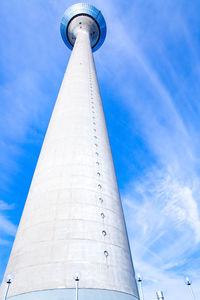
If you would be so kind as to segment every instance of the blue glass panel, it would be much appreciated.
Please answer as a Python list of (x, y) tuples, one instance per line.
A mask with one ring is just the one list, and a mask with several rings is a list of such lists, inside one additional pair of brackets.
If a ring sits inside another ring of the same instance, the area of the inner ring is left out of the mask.
[(104, 41), (106, 36), (106, 25), (105, 20), (101, 12), (93, 6), (89, 4), (85, 3), (79, 3), (69, 7), (65, 12), (63, 18), (62, 18), (60, 27), (61, 35), (65, 44), (66, 44), (68, 48), (73, 49), (73, 48), (69, 41), (68, 40), (66, 32), (68, 24), (73, 17), (80, 14), (86, 14), (94, 18), (98, 24), (100, 29), (100, 37), (98, 42), (96, 46), (92, 48), (93, 52), (100, 48)]

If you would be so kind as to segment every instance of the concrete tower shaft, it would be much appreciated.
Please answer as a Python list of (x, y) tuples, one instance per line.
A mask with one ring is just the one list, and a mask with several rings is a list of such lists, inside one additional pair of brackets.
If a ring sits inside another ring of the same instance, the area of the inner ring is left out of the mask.
[[(133, 267), (124, 219), (106, 126), (92, 53), (92, 48), (98, 47), (102, 40), (101, 26), (87, 14), (80, 15), (80, 13), (66, 24), (65, 33), (69, 35), (68, 46), (72, 47), (69, 41), (74, 36), (74, 46), (44, 141), (13, 247), (5, 274), (12, 273), (16, 276), (10, 287), (8, 296), (13, 300), (52, 300), (74, 299), (74, 291), (75, 285), (73, 274), (77, 271), (81, 273), (80, 288), (80, 300), (138, 300), (138, 295)], [(5, 292), (6, 287), (3, 282), (1, 290), (1, 300)], [(90, 5), (90, 12), (94, 9)], [(100, 30), (93, 34), (96, 29)], [(98, 39), (98, 43), (94, 42)]]
[(91, 47), (94, 47), (98, 42), (100, 34), (98, 25), (97, 24), (92, 18), (86, 15), (81, 15), (76, 17), (70, 22), (67, 33), (68, 37), (68, 38), (71, 44), (74, 46), (75, 41), (77, 37), (80, 32), (84, 32), (88, 34), (90, 39)]

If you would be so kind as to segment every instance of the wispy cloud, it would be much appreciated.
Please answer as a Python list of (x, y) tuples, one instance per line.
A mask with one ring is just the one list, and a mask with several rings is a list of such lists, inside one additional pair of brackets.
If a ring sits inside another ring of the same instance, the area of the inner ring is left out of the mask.
[[(11, 236), (15, 236), (16, 231), (17, 229), (16, 225), (14, 225), (12, 221), (10, 221), (8, 216), (6, 215), (5, 211), (8, 211), (14, 209), (14, 204), (8, 204), (5, 202), (1, 200), (0, 201), (0, 234), (6, 234)], [(7, 241), (3, 239), (1, 239), (1, 244), (7, 244)]]
[[(199, 156), (200, 138), (198, 129), (200, 125), (199, 111), (199, 66), (200, 61), (199, 30), (199, 16), (194, 12), (199, 10), (199, 3), (195, 0), (192, 5), (187, 1), (178, 2), (174, 1), (110, 1), (94, 0), (93, 4), (102, 10), (107, 22), (108, 32), (106, 41), (101, 49), (95, 53), (98, 75), (104, 95), (103, 101), (112, 119), (109, 132), (114, 142), (113, 152), (123, 154), (122, 161), (126, 163), (119, 169), (129, 182), (123, 182), (124, 189), (122, 193), (136, 268), (145, 276), (145, 290), (151, 300), (155, 297), (155, 289), (163, 288), (171, 300), (177, 298), (184, 300), (189, 297), (182, 286), (182, 277), (186, 271), (198, 282), (199, 269), (197, 261), (200, 238), (199, 195), (199, 170), (200, 163)], [(77, 1), (51, 0), (43, 2), (33, 0), (27, 1), (12, 1), (15, 17), (7, 18), (11, 8), (9, 1), (1, 1), (0, 15), (5, 25), (0, 27), (0, 34), (5, 43), (1, 45), (1, 67), (2, 73), (0, 90), (2, 98), (0, 127), (1, 149), (0, 163), (2, 163), (1, 186), (8, 185), (15, 174), (19, 171), (20, 165), (16, 157), (23, 156), (24, 144), (31, 142), (35, 145), (41, 144), (45, 131), (70, 53), (65, 47), (59, 35), (59, 21), (65, 9)], [(17, 219), (9, 217), (13, 206), (0, 201), (0, 234), (10, 236), (15, 235)], [(118, 122), (122, 131), (116, 134), (115, 127)], [(6, 245), (6, 239), (0, 239), (0, 244)], [(177, 290), (183, 294), (176, 295)], [(130, 120), (127, 125), (127, 114)], [(133, 168), (136, 173), (130, 173)]]
[(1, 200), (0, 201), (0, 211), (3, 210), (7, 210), (14, 209), (14, 204), (8, 204), (5, 202)]
[[(187, 172), (193, 172), (198, 156), (199, 143), (197, 139), (198, 133), (195, 126), (186, 114), (193, 101), (181, 93), (181, 90), (188, 88), (187, 75), (183, 73), (181, 69), (177, 71), (176, 64), (172, 63), (169, 56), (171, 55), (170, 51), (167, 47), (170, 37), (172, 41), (171, 46), (175, 53), (179, 46), (174, 39), (182, 41), (190, 59), (190, 68), (193, 69), (193, 58), (192, 54), (194, 50), (189, 46), (193, 41), (188, 42), (188, 25), (180, 11), (168, 11), (171, 17), (167, 18), (165, 10), (165, 23), (161, 22), (153, 24), (149, 24), (152, 30), (152, 34), (148, 36), (145, 32), (141, 32), (141, 20), (139, 20), (140, 28), (138, 24), (135, 28), (134, 18), (135, 16), (134, 8), (138, 13), (137, 3), (132, 6), (126, 15), (126, 19), (121, 18), (121, 22), (118, 22), (121, 12), (119, 8), (109, 3), (109, 12), (111, 15), (108, 26), (110, 30), (105, 52), (102, 57), (99, 54), (97, 61), (102, 60), (101, 65), (102, 69), (100, 73), (105, 73), (105, 66), (109, 69), (110, 79), (114, 86), (120, 85), (119, 91), (123, 100), (138, 123), (138, 129), (149, 148), (153, 152), (157, 159), (165, 165), (169, 164), (174, 169), (178, 170), (183, 169)], [(156, 33), (153, 41), (154, 55), (152, 53), (151, 47), (152, 43), (151, 38), (153, 33)], [(156, 4), (152, 7), (158, 12), (161, 6)], [(176, 25), (173, 29), (170, 23), (172, 19), (176, 21)], [(170, 31), (163, 31), (163, 27), (169, 25)], [(155, 16), (160, 20), (162, 13)], [(183, 108), (181, 110), (179, 101), (182, 101)], [(106, 64), (105, 61), (113, 61), (112, 66), (110, 63)], [(198, 73), (193, 74), (195, 80), (195, 75), (198, 81)], [(133, 26), (130, 26), (131, 17), (132, 15)], [(189, 116), (195, 119), (194, 112)], [(154, 63), (157, 58), (159, 59), (159, 64)], [(171, 9), (171, 5), (167, 5), (167, 8)], [(196, 102), (196, 97), (194, 97), (194, 102)], [(198, 65), (199, 58), (196, 64)]]
[[(199, 251), (200, 233), (199, 203), (199, 153), (198, 130), (199, 122), (194, 122), (197, 116), (198, 108), (194, 111), (195, 104), (197, 100), (196, 96), (185, 91), (191, 89), (188, 85), (188, 77), (179, 60), (173, 62), (170, 58), (169, 38), (174, 52), (176, 52), (181, 42), (185, 51), (179, 55), (188, 55), (187, 67), (191, 76), (190, 80), (198, 80), (198, 68), (193, 70), (194, 58), (194, 50), (191, 29), (181, 9), (172, 11), (170, 4), (165, 11), (170, 8), (168, 12), (172, 18), (166, 15), (164, 19), (166, 23), (158, 22), (159, 28), (155, 28), (157, 16), (154, 20), (155, 24), (148, 24), (156, 34), (153, 38), (154, 58), (151, 50), (152, 40), (152, 33), (148, 35), (127, 23), (123, 18), (119, 25), (114, 18), (109, 20), (112, 24), (112, 33), (113, 39), (109, 40), (111, 49), (116, 49), (118, 55), (114, 58), (111, 50), (106, 53), (115, 62), (113, 66), (108, 65), (109, 71), (113, 77), (113, 85), (120, 85), (120, 92), (133, 117), (138, 123), (138, 130), (155, 159), (152, 167), (150, 163), (146, 170), (141, 170), (141, 178), (133, 177), (132, 181), (123, 192), (128, 226), (132, 240), (132, 245), (137, 269), (142, 271), (147, 281), (151, 278), (152, 287), (158, 285), (158, 277), (162, 282), (163, 287), (166, 291), (170, 300), (176, 296), (175, 284), (180, 289), (177, 293), (181, 299), (187, 299), (183, 286), (183, 273), (193, 274), (198, 285), (198, 277), (199, 267), (192, 262)], [(199, 56), (195, 54), (195, 63), (199, 65)], [(163, 32), (162, 25), (167, 26), (170, 30)], [(174, 27), (169, 24), (172, 20), (177, 21)], [(134, 20), (134, 11), (130, 9), (130, 14)], [(117, 144), (123, 148), (123, 139)], [(153, 3), (154, 9), (158, 10), (157, 3)], [(148, 288), (149, 297), (153, 295)], [(164, 16), (160, 9), (160, 17)], [(172, 292), (169, 291), (169, 287), (173, 287)], [(129, 152), (135, 153), (130, 147)], [(156, 59), (160, 60), (158, 65)], [(152, 283), (155, 279), (156, 285)], [(128, 72), (126, 66), (129, 66)], [(120, 53), (124, 53), (123, 57)]]
[[(197, 201), (194, 197), (196, 190), (192, 187), (178, 181), (174, 175), (162, 170), (154, 170), (138, 181), (134, 181), (127, 188), (123, 197), (124, 207), (129, 230), (136, 268), (139, 272), (143, 272), (146, 283), (149, 296), (152, 292), (153, 285), (158, 288), (159, 280), (171, 300), (173, 298), (170, 292), (169, 286), (174, 285), (173, 281), (177, 282), (181, 290), (176, 293), (183, 293), (183, 283), (184, 275), (191, 274), (197, 281), (199, 269), (198, 266), (188, 265), (188, 263), (199, 248), (200, 236), (200, 220)], [(199, 186), (195, 185), (195, 189), (199, 190)], [(151, 290), (149, 286), (151, 281)]]
[(14, 209), (14, 204), (9, 204), (2, 200), (0, 200), (0, 234), (3, 233), (5, 233), (12, 236), (16, 236), (15, 235), (17, 229), (16, 225), (12, 224), (14, 223), (10, 221), (8, 215), (7, 217), (5, 211), (10, 211), (8, 210)]
[(0, 215), (0, 225), (1, 231), (2, 231), (9, 235), (15, 236), (16, 231), (17, 227), (5, 216), (4, 215)]

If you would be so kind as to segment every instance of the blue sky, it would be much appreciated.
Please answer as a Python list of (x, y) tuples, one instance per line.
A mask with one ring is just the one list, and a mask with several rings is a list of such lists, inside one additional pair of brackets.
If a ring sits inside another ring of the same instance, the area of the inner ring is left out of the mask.
[[(200, 21), (199, 17), (200, 1), (145, 0), (93, 0), (93, 4), (102, 11), (106, 19), (108, 31), (105, 43), (94, 55), (117, 175), (125, 213), (136, 272), (143, 274), (145, 299), (156, 299), (155, 290), (163, 289), (167, 300), (179, 299), (188, 300), (190, 296), (188, 288), (183, 283), (185, 274), (193, 278), (193, 287), (196, 295), (200, 295), (200, 192), (200, 104)], [(60, 20), (66, 8), (76, 2), (63, 0), (1, 0), (0, 5), (0, 92), (1, 98), (0, 115), (0, 278), (3, 275), (23, 208), (45, 133), (70, 54), (60, 37), (59, 26)]]

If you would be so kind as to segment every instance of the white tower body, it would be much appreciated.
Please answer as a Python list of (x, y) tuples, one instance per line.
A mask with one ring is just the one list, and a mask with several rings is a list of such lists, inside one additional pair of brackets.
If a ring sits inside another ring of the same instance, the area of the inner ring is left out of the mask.
[[(15, 277), (9, 288), (8, 298), (15, 300), (54, 300), (75, 299), (75, 282), (72, 275), (77, 271), (81, 273), (79, 285), (79, 300), (133, 300), (138, 299), (138, 295), (126, 228), (118, 188), (101, 100), (93, 58), (92, 49), (96, 50), (104, 40), (106, 28), (103, 17), (98, 10), (87, 4), (77, 4), (68, 9), (63, 19), (60, 31), (67, 30), (67, 44), (71, 41), (73, 48), (71, 56), (48, 128), (36, 168), (8, 264), (5, 274), (13, 273)], [(4, 299), (6, 288), (6, 283), (2, 283), (0, 300)], [(73, 11), (74, 17), (69, 16)], [(71, 17), (68, 21), (66, 15)]]

